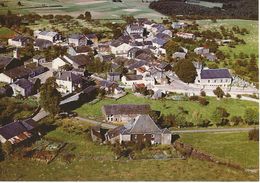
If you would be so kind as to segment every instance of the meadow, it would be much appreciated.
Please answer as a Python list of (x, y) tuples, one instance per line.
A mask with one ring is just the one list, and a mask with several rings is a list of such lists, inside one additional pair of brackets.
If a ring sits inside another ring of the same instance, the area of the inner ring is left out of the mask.
[(189, 111), (188, 118), (189, 120), (193, 121), (195, 116), (201, 114), (203, 119), (211, 119), (212, 114), (216, 107), (224, 107), (231, 116), (235, 115), (239, 115), (243, 116), (246, 108), (249, 107), (258, 108), (258, 104), (254, 102), (235, 99), (226, 99), (218, 100), (214, 97), (207, 97), (209, 103), (206, 107), (201, 105), (197, 102), (193, 101), (185, 101), (163, 100), (154, 100), (142, 97), (138, 97), (130, 93), (125, 96), (117, 100), (111, 99), (104, 99), (94, 104), (87, 103), (83, 105), (79, 108), (75, 110), (79, 115), (83, 117), (98, 118), (102, 118), (101, 106), (109, 104), (150, 104), (152, 109), (155, 110), (160, 111), (164, 114), (176, 114), (179, 107), (183, 107), (185, 110)]
[(62, 1), (54, 0), (46, 0), (42, 1), (36, 0), (22, 0), (23, 7), (17, 6), (17, 2), (13, 0), (6, 1), (7, 7), (0, 7), (0, 13), (6, 12), (8, 9), (13, 11), (22, 13), (35, 12), (39, 14), (68, 14), (73, 16), (77, 16), (81, 13), (83, 13), (86, 11), (90, 11), (94, 19), (118, 19), (122, 15), (132, 15), (138, 17), (144, 17), (156, 19), (160, 19), (163, 15), (149, 8), (149, 3), (144, 3), (140, 0), (135, 0), (119, 2), (114, 2), (111, 0), (89, 0), (85, 1), (79, 0), (60, 0)]
[(206, 29), (213, 30), (219, 30), (220, 25), (230, 29), (234, 26), (238, 26), (241, 28), (246, 28), (249, 32), (249, 34), (243, 35), (235, 35), (238, 37), (243, 39), (247, 43), (244, 45), (238, 45), (234, 48), (231, 48), (227, 46), (223, 46), (219, 48), (226, 53), (229, 53), (232, 57), (234, 53), (237, 55), (241, 52), (245, 53), (249, 55), (253, 53), (253, 54), (258, 55), (258, 40), (259, 36), (258, 34), (258, 30), (259, 24), (258, 26), (258, 21), (249, 20), (235, 19), (225, 19), (221, 20), (217, 20), (217, 23), (212, 23), (212, 21), (210, 20), (197, 20), (197, 22), (202, 30), (208, 30)]
[[(21, 180), (34, 181), (32, 180), (66, 181), (71, 180), (76, 181), (111, 180), (129, 180), (133, 181), (136, 180), (173, 181), (181, 180), (184, 181), (200, 180), (217, 181), (225, 180), (227, 181), (258, 180), (258, 174), (254, 173), (246, 173), (246, 172), (207, 162), (193, 159), (182, 160), (178, 159), (164, 160), (126, 160), (128, 159), (115, 160), (114, 155), (111, 149), (108, 145), (101, 145), (93, 143), (84, 135), (77, 135), (63, 131), (59, 126), (58, 128), (50, 132), (46, 136), (46, 138), (55, 139), (75, 145), (73, 152), (76, 155), (74, 160), (69, 163), (65, 162), (59, 154), (56, 159), (49, 164), (37, 161), (26, 159), (14, 160), (16, 159), (9, 159), (0, 163), (0, 180)], [(208, 146), (213, 145), (216, 143), (212, 138), (212, 134), (208, 134), (203, 137), (204, 141), (209, 142)], [(226, 151), (219, 155), (221, 156), (231, 149), (223, 148), (220, 143), (218, 147), (224, 151)], [(230, 146), (239, 146), (238, 141), (229, 141)], [(242, 146), (240, 151), (248, 151), (247, 146)], [(257, 153), (258, 149), (253, 146), (251, 150)], [(226, 134), (222, 134), (224, 139)], [(184, 139), (188, 139), (187, 137), (183, 137)], [(256, 158), (253, 155), (251, 158)]]

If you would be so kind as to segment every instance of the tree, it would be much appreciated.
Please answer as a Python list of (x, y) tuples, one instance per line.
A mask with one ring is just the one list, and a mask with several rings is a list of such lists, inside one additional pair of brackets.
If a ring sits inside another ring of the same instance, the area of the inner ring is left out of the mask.
[(258, 124), (259, 122), (259, 114), (257, 109), (251, 108), (247, 108), (245, 111), (244, 115), (244, 119), (246, 123), (250, 125), (254, 124)]
[(7, 141), (3, 144), (2, 145), (2, 150), (5, 158), (10, 156), (13, 151), (13, 147), (11, 143), (12, 142)]
[(217, 125), (215, 126), (222, 126), (227, 125), (229, 121), (228, 121), (227, 117), (230, 115), (226, 110), (226, 109), (221, 107), (217, 107), (215, 111), (213, 112), (212, 117), (213, 122)]
[(181, 60), (183, 61), (179, 61), (176, 65), (174, 69), (176, 74), (179, 78), (181, 80), (186, 83), (193, 83), (197, 75), (196, 69), (192, 62), (191, 62), (187, 60)]
[(4, 160), (4, 153), (2, 147), (2, 143), (0, 143), (0, 161)]
[(223, 97), (225, 94), (223, 90), (218, 86), (214, 91), (213, 89), (213, 93), (219, 98), (223, 98)]
[(58, 86), (54, 77), (51, 77), (46, 80), (46, 81), (42, 86), (40, 89), (40, 104), (44, 109), (45, 111), (49, 112), (52, 116), (53, 117), (58, 113), (60, 109), (59, 106), (61, 99), (61, 95), (59, 92), (56, 88), (58, 88)]
[(85, 18), (88, 22), (89, 21), (92, 19), (91, 13), (88, 11), (86, 11), (85, 14)]
[(206, 92), (205, 91), (201, 91), (200, 94), (203, 98), (204, 97), (206, 96)]
[(22, 4), (19, 0), (17, 4), (18, 6), (22, 6)]

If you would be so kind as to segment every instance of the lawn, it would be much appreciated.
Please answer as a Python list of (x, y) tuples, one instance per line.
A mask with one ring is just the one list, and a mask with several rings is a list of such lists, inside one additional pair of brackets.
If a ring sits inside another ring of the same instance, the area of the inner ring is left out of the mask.
[(176, 114), (179, 106), (184, 108), (184, 109), (189, 111), (188, 118), (189, 120), (193, 121), (195, 115), (201, 114), (203, 119), (210, 119), (213, 112), (218, 106), (223, 107), (230, 113), (230, 116), (237, 115), (244, 115), (244, 112), (247, 107), (251, 107), (258, 108), (258, 104), (254, 102), (235, 99), (226, 99), (218, 100), (214, 97), (207, 97), (210, 103), (206, 106), (201, 106), (198, 102), (192, 101), (184, 101), (162, 100), (153, 100), (142, 97), (138, 97), (132, 94), (129, 94), (123, 97), (118, 100), (108, 99), (104, 99), (100, 101), (95, 104), (91, 104), (87, 103), (83, 105), (79, 108), (75, 110), (80, 116), (85, 117), (90, 117), (99, 118), (102, 116), (101, 107), (107, 104), (150, 104), (152, 109), (160, 111), (164, 114), (169, 114), (171, 113)]
[(258, 31), (258, 21), (249, 20), (235, 19), (224, 19), (222, 20), (217, 20), (217, 23), (212, 23), (212, 21), (210, 20), (197, 20), (197, 22), (202, 30), (211, 29), (215, 30), (214, 29), (218, 30), (221, 25), (225, 27), (230, 29), (234, 26), (238, 26), (241, 28), (245, 28), (249, 30), (249, 34), (243, 35), (245, 36), (237, 35), (237, 37), (244, 39), (246, 43), (245, 45), (239, 45), (235, 47), (237, 48), (230, 48), (227, 46), (222, 46), (220, 49), (226, 53), (229, 53), (232, 57), (234, 53), (237, 55), (241, 52), (243, 52), (250, 55), (250, 54), (254, 53), (254, 54), (258, 55), (258, 36), (259, 38)]
[(246, 168), (259, 168), (259, 143), (254, 141), (248, 141), (248, 132), (238, 132), (236, 133), (185, 133), (180, 135), (182, 141), (186, 143), (190, 144), (199, 149), (209, 153), (223, 159), (229, 160), (234, 163), (237, 163)]
[(74, 152), (76, 155), (75, 159), (70, 163), (66, 163), (58, 156), (54, 161), (47, 165), (46, 163), (30, 160), (6, 160), (0, 163), (0, 180), (39, 180), (37, 181), (44, 180), (63, 181), (68, 180), (79, 181), (86, 180), (90, 181), (97, 180), (129, 180), (133, 181), (142, 180), (172, 180), (170, 181), (179, 180), (185, 181), (192, 180), (227, 180), (233, 181), (238, 180), (258, 180), (258, 174), (246, 173), (241, 171), (210, 163), (192, 159), (184, 160), (175, 159), (171, 160), (114, 160), (114, 156), (109, 146), (95, 144), (83, 135), (77, 135), (65, 132), (62, 129), (58, 128), (50, 133), (46, 137), (75, 144), (76, 148)]

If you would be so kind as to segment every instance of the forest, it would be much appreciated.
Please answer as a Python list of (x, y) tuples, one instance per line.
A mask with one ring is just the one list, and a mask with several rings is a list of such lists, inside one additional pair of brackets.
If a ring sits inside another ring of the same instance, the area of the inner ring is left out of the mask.
[(212, 8), (200, 6), (201, 5), (189, 4), (185, 3), (185, 0), (161, 0), (157, 1), (151, 2), (149, 7), (165, 15), (172, 16), (178, 15), (191, 16), (196, 16), (196, 18), (202, 18), (200, 19), (211, 18), (229, 18), (240, 19), (257, 20), (258, 18), (258, 0), (209, 0), (207, 1), (218, 3), (223, 3), (223, 8), (215, 8), (217, 7)]

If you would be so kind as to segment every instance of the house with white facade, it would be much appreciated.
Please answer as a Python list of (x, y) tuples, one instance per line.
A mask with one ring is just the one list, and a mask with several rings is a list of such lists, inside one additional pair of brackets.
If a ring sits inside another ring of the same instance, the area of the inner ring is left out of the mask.
[(223, 87), (227, 87), (231, 85), (233, 79), (228, 69), (205, 69), (199, 70), (198, 68), (197, 73), (198, 71), (197, 75), (198, 74), (195, 80), (195, 84), (197, 84), (204, 87), (207, 86), (211, 86), (216, 87), (218, 86)]
[(53, 43), (60, 42), (61, 40), (61, 36), (58, 32), (48, 31), (42, 31), (36, 30), (38, 31), (34, 31), (34, 36), (38, 39), (48, 40), (49, 41)]
[(85, 35), (79, 34), (71, 34), (73, 35), (69, 35), (68, 40), (69, 45), (74, 46), (82, 46), (87, 45), (87, 39)]
[(28, 37), (20, 35), (17, 36), (13, 38), (8, 39), (8, 45), (15, 47), (24, 47), (28, 45), (31, 41), (32, 40)]
[(111, 52), (117, 56), (120, 56), (127, 57), (128, 51), (133, 47), (130, 44), (122, 42), (118, 40), (114, 41), (113, 41), (110, 46)]
[(181, 32), (177, 32), (175, 35), (178, 37), (180, 37), (184, 39), (195, 39), (196, 38), (194, 34), (190, 33)]
[(56, 76), (56, 82), (59, 87), (57, 88), (59, 92), (64, 93), (71, 93), (75, 91), (78, 87), (80, 89), (82, 86), (82, 77), (79, 75), (74, 74), (73, 72), (68, 71), (64, 71), (62, 72), (58, 72), (58, 74)]

